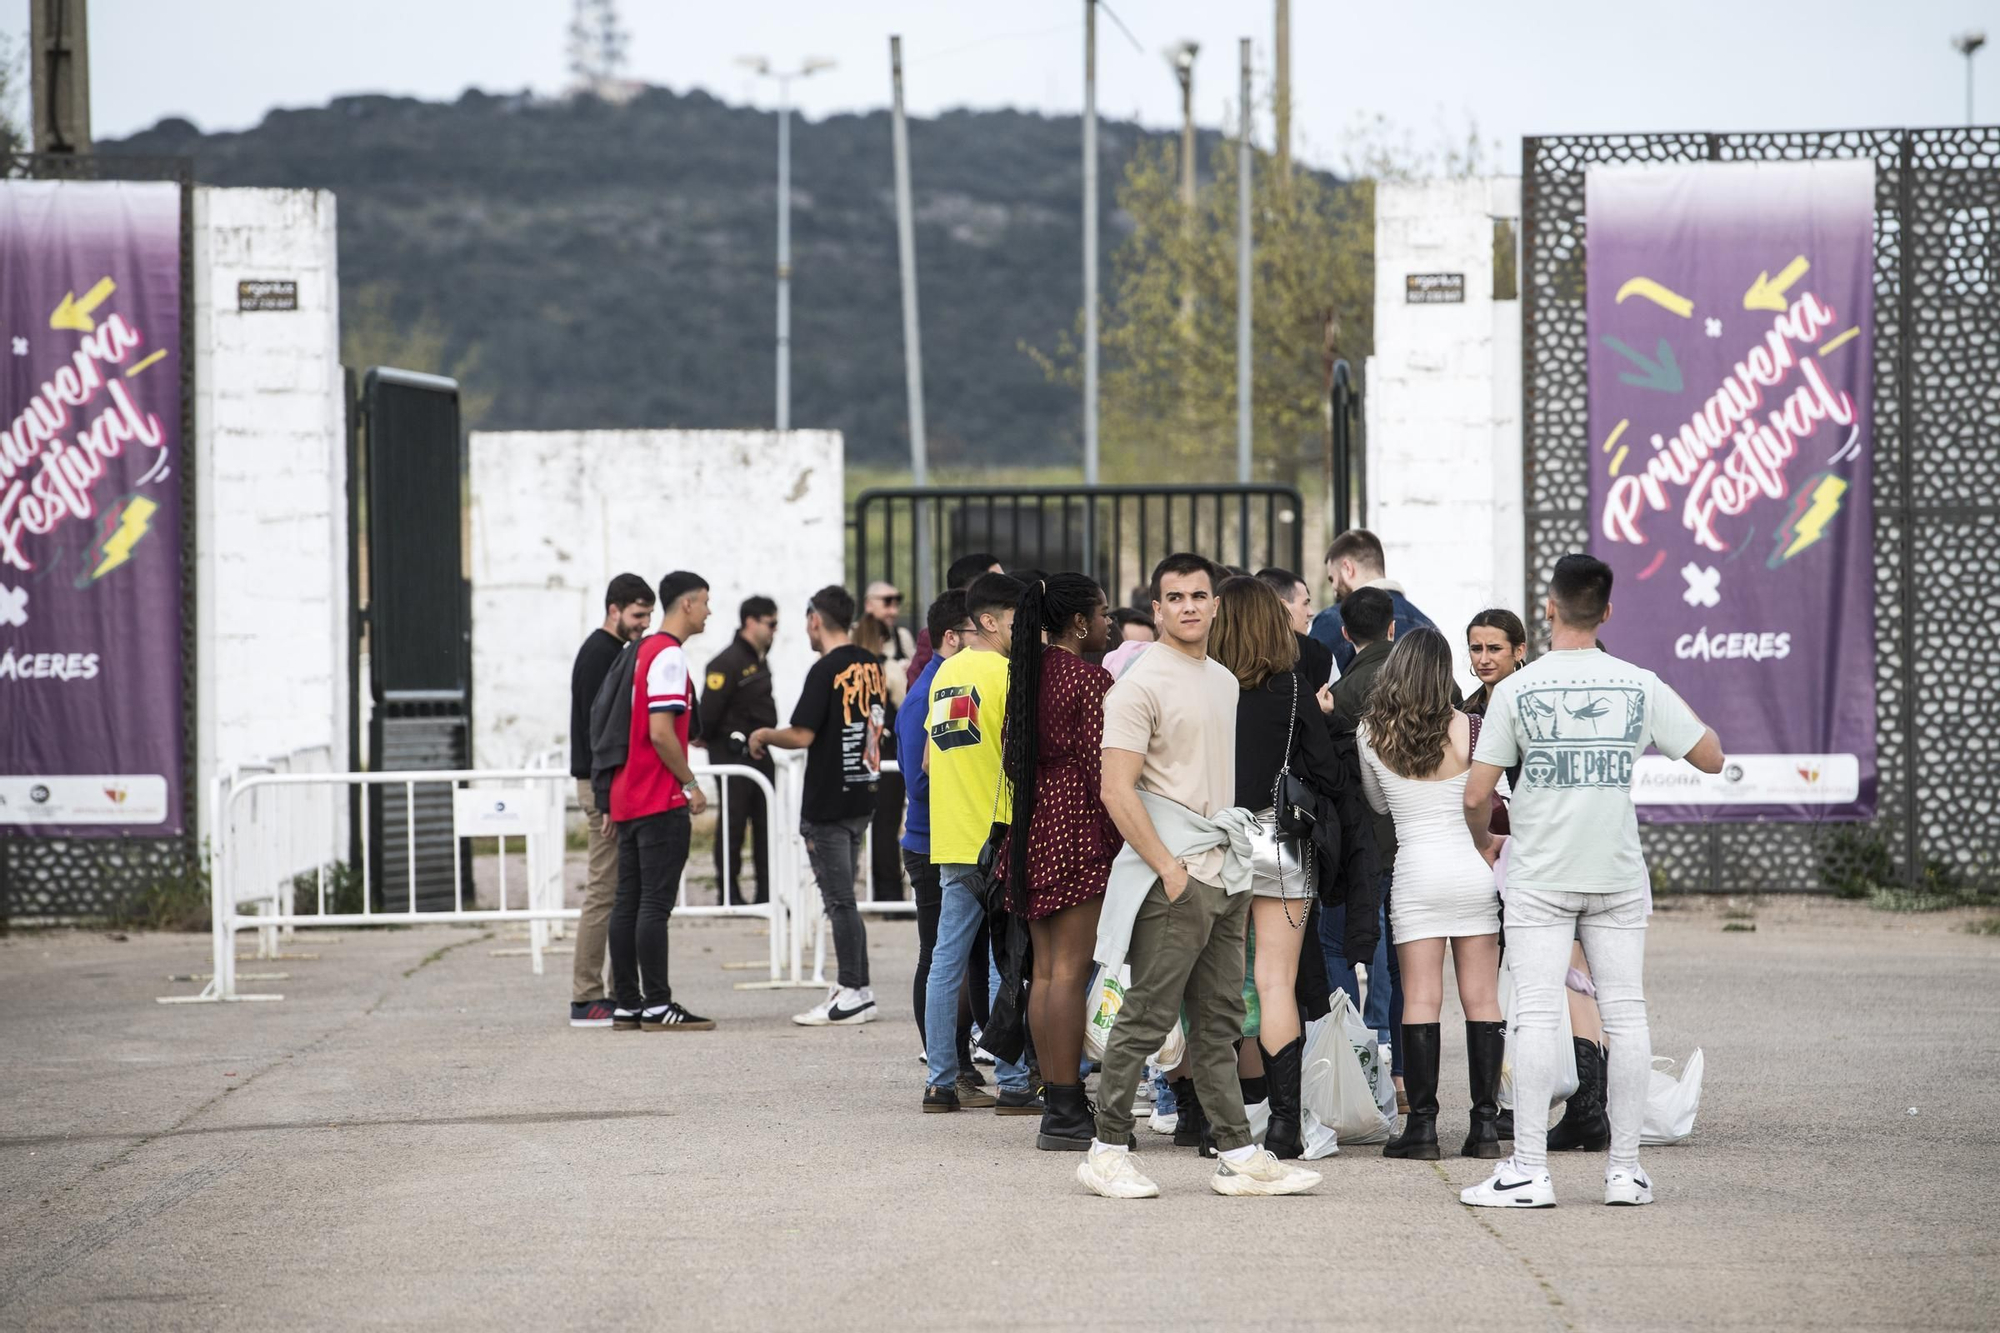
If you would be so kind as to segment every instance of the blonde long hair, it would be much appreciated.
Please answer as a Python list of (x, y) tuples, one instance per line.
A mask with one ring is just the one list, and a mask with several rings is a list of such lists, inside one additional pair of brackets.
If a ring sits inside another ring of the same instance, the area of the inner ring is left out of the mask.
[(1368, 731), (1368, 743), (1391, 771), (1409, 779), (1424, 779), (1442, 766), (1454, 711), (1452, 700), (1452, 656), (1449, 643), (1438, 630), (1420, 626), (1398, 638), (1374, 680), (1363, 719)]

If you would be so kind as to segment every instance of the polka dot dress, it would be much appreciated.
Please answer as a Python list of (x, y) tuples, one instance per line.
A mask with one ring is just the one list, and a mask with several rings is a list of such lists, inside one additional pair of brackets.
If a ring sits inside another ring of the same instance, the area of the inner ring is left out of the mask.
[(1107, 671), (1061, 649), (1045, 647), (1039, 696), (1039, 755), (1036, 804), (1030, 825), (1028, 879), (1030, 894), (1028, 919), (1036, 920), (1105, 893), (1111, 865), (1123, 842), (1099, 797), (1104, 698), (1114, 679)]

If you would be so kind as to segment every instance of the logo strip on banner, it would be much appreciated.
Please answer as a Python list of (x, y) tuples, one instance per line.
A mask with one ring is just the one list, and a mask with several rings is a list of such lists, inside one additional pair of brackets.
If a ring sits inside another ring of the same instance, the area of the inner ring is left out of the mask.
[(1616, 655), (1657, 671), (1718, 732), (1731, 752), (1730, 770), (1712, 780), (1654, 755), (1640, 760), (1633, 777), (1642, 819), (1660, 821), (1870, 818), (1875, 801), (1872, 437), (1874, 164), (1864, 161), (1591, 167), (1586, 180), (1586, 260), (1592, 552), (1614, 569), (1614, 615), (1603, 636)]

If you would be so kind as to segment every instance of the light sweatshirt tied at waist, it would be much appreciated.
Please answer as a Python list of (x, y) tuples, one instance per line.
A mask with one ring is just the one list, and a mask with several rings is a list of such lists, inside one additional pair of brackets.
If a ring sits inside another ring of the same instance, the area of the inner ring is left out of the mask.
[[(1258, 827), (1254, 813), (1239, 807), (1222, 808), (1211, 818), (1204, 818), (1181, 804), (1142, 789), (1137, 793), (1162, 844), (1176, 860), (1185, 861), (1217, 847), (1224, 852), (1219, 886), (1232, 896), (1252, 889), (1252, 838)], [(1101, 911), (1094, 960), (1113, 972), (1125, 962), (1138, 911), (1159, 877), (1128, 841), (1113, 863)]]

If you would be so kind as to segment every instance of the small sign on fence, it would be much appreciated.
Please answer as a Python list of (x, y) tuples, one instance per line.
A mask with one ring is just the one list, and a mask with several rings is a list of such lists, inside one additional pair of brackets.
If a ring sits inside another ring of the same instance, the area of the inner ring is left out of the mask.
[(1465, 275), (1461, 273), (1415, 273), (1406, 275), (1406, 304), (1462, 304), (1465, 298)]
[(239, 311), (296, 311), (298, 307), (297, 281), (293, 279), (262, 279), (258, 280), (240, 280), (238, 284)]
[(528, 787), (460, 789), (454, 792), (454, 833), (460, 837), (528, 836), (544, 833), (548, 827), (547, 792)]

